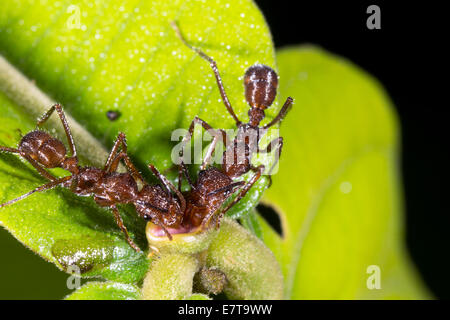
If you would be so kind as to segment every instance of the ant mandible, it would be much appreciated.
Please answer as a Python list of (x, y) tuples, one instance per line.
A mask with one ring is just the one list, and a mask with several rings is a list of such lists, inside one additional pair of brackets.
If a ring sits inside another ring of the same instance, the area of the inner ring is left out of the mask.
[(269, 128), (282, 121), (292, 106), (294, 100), (289, 96), (277, 116), (267, 124), (262, 127), (258, 126), (265, 116), (264, 110), (272, 105), (277, 93), (278, 77), (275, 71), (266, 65), (258, 64), (249, 67), (244, 76), (245, 96), (247, 103), (251, 106), (248, 112), (249, 120), (248, 124), (241, 122), (235, 113), (227, 96), (216, 62), (202, 51), (190, 45), (183, 35), (175, 22), (170, 22), (180, 40), (189, 48), (195, 52), (201, 57), (209, 62), (214, 73), (223, 103), (234, 120), (238, 130), (234, 140), (230, 141), (224, 130), (220, 129), (215, 129), (197, 116), (192, 121), (187, 134), (183, 139), (183, 144), (179, 154), (182, 159), (185, 144), (191, 139), (196, 124), (200, 125), (212, 135), (213, 139), (200, 168), (202, 171), (206, 168), (218, 141), (222, 139), (225, 149), (222, 158), (222, 173), (232, 179), (240, 177), (251, 170), (256, 172), (243, 187), (233, 201), (224, 208), (220, 215), (224, 214), (243, 197), (258, 180), (265, 170), (265, 165), (254, 167), (251, 163), (251, 158), (254, 153), (269, 153), (276, 149), (278, 154), (274, 163), (268, 172), (269, 178), (281, 154), (283, 143), (283, 138), (279, 137), (271, 141), (265, 149), (259, 149), (259, 141)]
[[(181, 225), (186, 207), (186, 202), (183, 195), (153, 165), (149, 164), (150, 169), (163, 186), (147, 184), (128, 156), (126, 138), (124, 133), (119, 134), (103, 168), (79, 166), (76, 147), (66, 117), (60, 104), (55, 104), (37, 121), (37, 129), (25, 135), (21, 140), (17, 149), (8, 147), (0, 146), (0, 151), (18, 154), (30, 163), (49, 182), (13, 200), (0, 204), (0, 208), (7, 206), (25, 198), (36, 192), (42, 192), (58, 186), (63, 186), (79, 196), (93, 196), (95, 201), (99, 206), (111, 209), (114, 215), (115, 221), (125, 236), (126, 240), (133, 249), (140, 253), (140, 250), (130, 237), (117, 208), (117, 204), (133, 204), (139, 216), (161, 227), (169, 239), (173, 238), (166, 228), (177, 228)], [(38, 129), (52, 114), (56, 110), (63, 125), (70, 149), (71, 155), (67, 156), (67, 150), (63, 143), (46, 132)], [(61, 167), (70, 172), (69, 176), (57, 178), (45, 169)], [(121, 159), (129, 170), (125, 173), (116, 172)], [(138, 189), (137, 180), (142, 181), (142, 189)], [(172, 192), (176, 194), (177, 200), (173, 197)]]

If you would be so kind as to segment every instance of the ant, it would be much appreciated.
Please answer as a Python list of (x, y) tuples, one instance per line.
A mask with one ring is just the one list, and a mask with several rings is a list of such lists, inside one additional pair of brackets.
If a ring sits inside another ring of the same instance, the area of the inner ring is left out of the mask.
[[(278, 77), (275, 71), (266, 65), (258, 64), (252, 66), (247, 69), (244, 76), (245, 96), (247, 103), (251, 106), (248, 112), (249, 120), (248, 124), (241, 122), (235, 113), (227, 96), (216, 62), (201, 50), (189, 44), (174, 21), (171, 24), (178, 38), (189, 48), (195, 52), (201, 57), (209, 62), (213, 72), (224, 104), (228, 112), (233, 118), (238, 130), (234, 140), (230, 141), (225, 131), (221, 129), (215, 129), (197, 116), (192, 121), (187, 134), (183, 139), (183, 144), (179, 155), (182, 160), (184, 146), (192, 137), (196, 125), (200, 125), (212, 135), (213, 139), (202, 163), (200, 169), (204, 171), (220, 138), (223, 142), (225, 149), (222, 156), (222, 166), (220, 172), (223, 177), (227, 177), (231, 180), (240, 177), (250, 171), (256, 172), (243, 187), (233, 201), (224, 208), (218, 216), (223, 215), (245, 195), (261, 176), (265, 170), (265, 165), (254, 167), (251, 163), (251, 158), (254, 153), (271, 153), (273, 148), (278, 154), (276, 159), (268, 173), (269, 177), (281, 154), (283, 143), (283, 138), (279, 137), (271, 141), (267, 147), (263, 150), (259, 148), (259, 141), (269, 128), (282, 121), (292, 106), (294, 100), (289, 96), (278, 114), (272, 121), (262, 127), (258, 126), (265, 116), (265, 109), (271, 106), (276, 96), (278, 84)], [(202, 223), (206, 223), (213, 213), (210, 212)], [(205, 169), (207, 170), (219, 170), (215, 169)]]
[[(128, 156), (126, 138), (125, 134), (120, 132), (103, 168), (89, 167), (83, 167), (78, 164), (77, 150), (67, 121), (61, 105), (56, 103), (38, 120), (36, 129), (23, 136), (17, 148), (0, 146), (0, 151), (18, 154), (31, 164), (41, 176), (51, 181), (13, 200), (0, 204), (0, 208), (10, 205), (35, 193), (49, 190), (57, 186), (61, 186), (80, 196), (93, 196), (95, 201), (99, 206), (109, 208), (113, 213), (116, 223), (124, 234), (127, 242), (135, 251), (140, 252), (140, 250), (130, 237), (117, 208), (117, 204), (133, 204), (139, 216), (160, 226), (169, 238), (173, 238), (166, 228), (176, 228), (180, 226), (183, 220), (183, 214), (186, 208), (186, 202), (183, 196), (174, 185), (150, 163), (149, 168), (162, 184), (152, 185), (147, 184)], [(38, 129), (52, 114), (56, 110), (62, 123), (68, 142), (71, 153), (69, 157), (64, 143), (45, 132)], [(69, 176), (57, 178), (45, 169), (62, 168), (70, 172)], [(127, 173), (116, 172), (121, 159), (125, 162)], [(137, 181), (142, 181), (142, 187), (139, 191)], [(172, 192), (176, 194), (176, 200), (173, 196)]]
[[(198, 175), (197, 181), (193, 183), (190, 177), (187, 168), (182, 162), (180, 170), (184, 175), (190, 186), (190, 190), (183, 193), (186, 201), (186, 208), (183, 215), (182, 224), (175, 229), (170, 227), (169, 231), (173, 234), (194, 232), (200, 228), (207, 228), (208, 223), (214, 216), (218, 217), (216, 225), (220, 223), (220, 215), (216, 215), (219, 209), (223, 204), (238, 188), (242, 187), (246, 182), (242, 181), (235, 182), (230, 178), (215, 167), (210, 167), (205, 170), (201, 170)], [(178, 181), (178, 188), (181, 189), (182, 182), (181, 177)], [(162, 235), (154, 228), (153, 234), (157, 236)]]
[[(205, 216), (211, 217), (236, 189), (242, 186), (243, 182), (233, 182), (230, 178), (214, 168), (200, 172), (197, 182), (193, 184), (184, 165), (181, 167), (192, 188), (185, 196), (180, 192), (182, 180), (179, 180), (178, 189), (150, 163), (149, 168), (162, 184), (151, 185), (147, 184), (128, 156), (126, 138), (124, 132), (119, 134), (103, 168), (79, 166), (76, 148), (71, 131), (61, 105), (56, 103), (38, 120), (37, 125), (38, 129), (56, 110), (63, 125), (71, 153), (69, 157), (63, 143), (46, 132), (36, 129), (22, 137), (17, 149), (8, 147), (0, 146), (0, 152), (17, 153), (31, 164), (41, 176), (51, 181), (13, 200), (0, 204), (0, 208), (10, 205), (27, 197), (34, 193), (49, 190), (57, 186), (65, 187), (77, 195), (82, 196), (93, 196), (95, 201), (99, 206), (111, 209), (117, 224), (125, 236), (126, 240), (133, 249), (140, 253), (140, 250), (130, 237), (117, 208), (117, 204), (133, 204), (139, 216), (154, 223), (172, 240), (172, 234), (190, 231), (201, 225)], [(72, 174), (59, 179), (46, 170), (58, 167), (68, 171)], [(122, 159), (125, 163), (128, 171), (124, 173), (117, 172), (118, 166)], [(142, 189), (138, 189), (137, 181), (142, 182)], [(172, 192), (176, 194), (177, 200), (173, 197)]]

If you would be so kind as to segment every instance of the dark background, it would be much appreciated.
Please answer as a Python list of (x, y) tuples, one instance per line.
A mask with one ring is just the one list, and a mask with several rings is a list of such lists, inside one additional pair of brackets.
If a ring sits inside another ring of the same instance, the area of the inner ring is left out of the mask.
[[(406, 200), (407, 243), (411, 256), (428, 286), (438, 298), (450, 298), (449, 252), (450, 236), (449, 206), (447, 201), (449, 156), (446, 152), (448, 148), (447, 131), (449, 119), (447, 115), (448, 101), (438, 98), (443, 92), (444, 84), (448, 85), (448, 73), (444, 71), (445, 53), (440, 43), (449, 40), (443, 37), (445, 20), (443, 8), (431, 1), (416, 4), (402, 1), (334, 1), (294, 1), (256, 0), (270, 27), (276, 47), (312, 43), (349, 59), (379, 79), (393, 100), (400, 118), (402, 129), (402, 164), (403, 182)], [(369, 30), (366, 26), (367, 6), (377, 4), (381, 10), (381, 30)]]

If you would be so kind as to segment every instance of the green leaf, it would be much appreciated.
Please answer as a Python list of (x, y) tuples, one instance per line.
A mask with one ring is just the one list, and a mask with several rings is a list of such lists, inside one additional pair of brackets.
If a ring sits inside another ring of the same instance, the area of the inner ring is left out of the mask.
[(67, 300), (138, 300), (140, 297), (140, 289), (133, 285), (126, 284), (114, 282), (100, 282), (92, 281), (84, 285), (65, 298)]
[[(280, 129), (285, 141), (279, 172), (273, 177), (274, 183), (265, 195), (264, 201), (280, 214), (284, 237), (277, 235), (264, 220), (260, 219), (266, 244), (272, 249), (282, 266), (285, 277), (285, 297), (296, 299), (415, 298), (429, 297), (410, 262), (405, 249), (403, 223), (404, 218), (398, 164), (399, 135), (398, 120), (388, 97), (381, 86), (374, 78), (344, 59), (314, 47), (293, 47), (280, 50), (277, 57), (280, 69), (280, 90), (283, 97), (289, 95), (295, 99), (295, 104)], [(368, 289), (367, 283), (373, 274), (369, 266), (379, 266), (381, 289)]]
[[(170, 141), (173, 129), (187, 128), (196, 114), (217, 128), (233, 128), (233, 121), (223, 105), (209, 64), (181, 43), (170, 26), (171, 21), (176, 20), (185, 37), (194, 45), (200, 47), (217, 61), (228, 94), (237, 114), (245, 121), (248, 107), (243, 101), (244, 93), (242, 79), (245, 69), (254, 63), (275, 64), (274, 52), (270, 34), (263, 17), (251, 0), (238, 0), (229, 5), (217, 0), (205, 3), (188, 1), (140, 1), (134, 0), (49, 2), (4, 0), (0, 17), (0, 52), (13, 66), (8, 66), (3, 60), (0, 81), (0, 124), (0, 145), (15, 147), (20, 139), (17, 129), (25, 133), (33, 129), (35, 118), (46, 108), (50, 107), (51, 97), (64, 105), (65, 109), (80, 125), (75, 133), (76, 142), (85, 164), (101, 165), (100, 156), (110, 149), (118, 132), (126, 132), (129, 150), (134, 161), (150, 182), (154, 181), (145, 165), (153, 162), (161, 171), (172, 167), (171, 150), (179, 141)], [(76, 197), (68, 191), (58, 189), (34, 195), (13, 205), (0, 209), (0, 223), (29, 248), (64, 270), (72, 263), (78, 265), (85, 276), (101, 276), (106, 279), (136, 283), (142, 279), (149, 262), (144, 254), (138, 254), (128, 247), (110, 212), (100, 208), (90, 199)], [(17, 156), (1, 153), (0, 158), (0, 202), (11, 200), (46, 182), (29, 166), (19, 160)], [(136, 216), (132, 207), (122, 209), (125, 224), (140, 247), (146, 249), (144, 222)], [(259, 186), (251, 191), (240, 205), (252, 209), (259, 199), (266, 183), (262, 178)], [(15, 75), (15, 66), (48, 95), (40, 93), (28, 82), (3, 71), (10, 68)], [(56, 116), (47, 127), (58, 131), (58, 136), (65, 140)], [(112, 123), (106, 116), (108, 110), (120, 111), (121, 117)], [(276, 103), (267, 116), (269, 122), (277, 110)], [(66, 175), (62, 170), (56, 170), (55, 174)]]
[[(170, 141), (172, 131), (177, 128), (187, 128), (194, 116), (198, 115), (215, 127), (233, 128), (233, 121), (220, 100), (220, 95), (208, 63), (183, 45), (168, 24), (175, 19), (183, 33), (192, 44), (200, 47), (217, 61), (227, 91), (238, 115), (246, 120), (248, 107), (243, 101), (244, 91), (241, 79), (247, 67), (258, 62), (274, 66), (274, 53), (269, 31), (262, 16), (252, 1), (246, 0), (235, 1), (229, 6), (220, 1), (210, 1), (206, 4), (189, 1), (99, 1), (93, 4), (88, 1), (71, 1), (69, 5), (78, 6), (81, 13), (81, 29), (69, 29), (67, 24), (71, 14), (66, 13), (69, 4), (31, 2), (23, 1), (19, 3), (5, 0), (4, 19), (0, 20), (0, 42), (3, 54), (27, 75), (64, 105), (69, 112), (102, 142), (110, 148), (118, 131), (126, 131), (130, 152), (142, 166), (151, 161), (163, 169), (171, 166), (170, 154), (173, 145)], [(105, 113), (112, 109), (122, 112), (119, 120), (110, 123)], [(275, 114), (276, 105), (269, 114)]]

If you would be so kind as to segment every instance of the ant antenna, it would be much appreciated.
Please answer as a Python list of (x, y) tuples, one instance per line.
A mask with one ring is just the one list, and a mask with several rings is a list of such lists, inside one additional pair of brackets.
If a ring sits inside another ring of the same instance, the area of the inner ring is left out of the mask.
[(67, 120), (60, 104), (58, 103), (52, 106), (37, 122), (37, 127), (40, 127), (43, 123), (47, 121), (48, 119), (53, 113), (56, 110), (61, 121), (67, 138), (72, 155), (72, 157), (77, 157), (77, 152), (73, 137)]
[(67, 181), (71, 178), (71, 176), (67, 176), (54, 181), (52, 181), (33, 190), (15, 199), (9, 201), (2, 204), (0, 204), (0, 208), (4, 207), (24, 199), (25, 198), (33, 194), (33, 193), (45, 191), (53, 188)]
[(150, 169), (159, 180), (161, 181), (169, 195), (171, 197), (172, 195), (170, 191), (171, 190), (176, 194), (180, 202), (181, 208), (179, 209), (184, 212), (186, 208), (186, 202), (183, 195), (182, 194), (166, 177), (161, 174), (160, 173), (153, 164), (148, 165)]
[(172, 27), (176, 33), (177, 37), (189, 48), (194, 51), (204, 59), (208, 61), (215, 75), (216, 79), (222, 99), (228, 111), (231, 115), (235, 121), (237, 126), (238, 126), (242, 123), (236, 115), (226, 94), (223, 84), (223, 82), (218, 69), (215, 61), (201, 50), (195, 47), (191, 46), (183, 36), (175, 21), (172, 21), (171, 24)]

